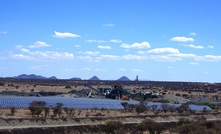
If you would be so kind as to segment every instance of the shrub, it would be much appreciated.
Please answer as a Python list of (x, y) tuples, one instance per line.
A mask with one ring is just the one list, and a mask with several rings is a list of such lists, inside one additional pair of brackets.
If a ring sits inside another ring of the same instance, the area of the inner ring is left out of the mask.
[(122, 107), (123, 105), (125, 112), (127, 110), (128, 102), (121, 102)]
[(178, 125), (181, 126), (182, 125), (191, 123), (191, 121), (189, 119), (185, 118), (180, 118), (178, 121)]
[(121, 128), (122, 130), (123, 125), (121, 121), (113, 121), (115, 120), (106, 122), (104, 128), (103, 126), (103, 131), (107, 133), (108, 134), (115, 134), (118, 130), (118, 133)]
[(4, 82), (0, 82), (0, 86), (4, 86), (6, 84)]
[(216, 107), (216, 105), (214, 103), (208, 102), (203, 103), (208, 106), (212, 109), (215, 109)]
[(165, 103), (169, 103), (169, 100), (168, 100), (164, 98), (161, 99), (157, 102)]
[(140, 115), (138, 114), (142, 113), (146, 111), (146, 106), (143, 104), (138, 104), (137, 106), (136, 104), (136, 108), (135, 106), (137, 114)]
[(11, 107), (10, 110), (12, 116), (15, 114), (16, 110), (16, 108), (15, 107)]
[(193, 134), (194, 132), (195, 131), (199, 129), (199, 128), (198, 124), (194, 123), (188, 123), (190, 124), (185, 124), (177, 127), (176, 131), (180, 134)]
[(44, 101), (32, 101), (29, 105), (29, 109), (31, 112), (32, 116), (37, 115), (38, 118), (39, 116), (43, 110), (43, 106), (44, 107), (48, 104)]
[(43, 107), (43, 110), (45, 114), (45, 118), (48, 117), (50, 112), (50, 108), (48, 107)]
[(67, 89), (71, 89), (71, 86), (70, 85), (66, 85), (65, 88)]
[(148, 119), (146, 119), (142, 121), (143, 126), (144, 124), (144, 129), (145, 127), (147, 131), (148, 130), (150, 134), (156, 134), (154, 133), (159, 134), (162, 132), (162, 131), (166, 129), (161, 123), (153, 122), (155, 121)]
[(175, 96), (181, 96), (181, 94), (180, 93), (176, 93)]
[(150, 111), (151, 109), (153, 113), (154, 113), (158, 106), (155, 104), (154, 104), (150, 106)]
[(62, 113), (62, 108), (64, 104), (62, 103), (56, 103), (56, 104), (53, 110), (54, 116), (55, 117), (58, 115), (60, 117)]
[(161, 107), (162, 109), (165, 113), (169, 110), (170, 110), (170, 105), (165, 103), (164, 103), (160, 105), (162, 106)]

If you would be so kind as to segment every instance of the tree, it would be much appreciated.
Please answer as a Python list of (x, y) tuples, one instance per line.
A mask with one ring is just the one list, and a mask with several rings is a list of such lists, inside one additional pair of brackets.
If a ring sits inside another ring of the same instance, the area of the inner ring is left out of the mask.
[(43, 110), (43, 106), (44, 107), (48, 104), (44, 101), (32, 101), (29, 105), (29, 110), (30, 110), (33, 117), (34, 117), (36, 114), (38, 118), (39, 116)]
[(154, 113), (158, 106), (159, 105), (154, 104), (150, 106), (150, 111), (151, 109), (153, 113)]
[(60, 117), (62, 112), (62, 108), (64, 104), (62, 103), (56, 103), (55, 108), (54, 106), (53, 112), (55, 117), (58, 115)]
[(134, 110), (135, 106), (135, 104), (128, 104), (127, 106), (129, 110)]
[(136, 104), (136, 108), (135, 106), (137, 114), (140, 115), (138, 114), (142, 113), (146, 111), (146, 106), (143, 104), (138, 104), (137, 106)]
[(167, 113), (167, 112), (170, 108), (170, 105), (165, 103), (164, 103), (160, 105), (162, 106), (161, 107), (164, 112)]
[(180, 113), (186, 112), (184, 113), (186, 113), (192, 109), (189, 108), (189, 104), (187, 103), (182, 104), (181, 106), (177, 107), (177, 111)]
[(121, 102), (122, 107), (123, 105), (125, 112), (127, 110), (128, 102)]
[(171, 105), (170, 104), (169, 110), (172, 116), (172, 113), (176, 111), (176, 110), (175, 106)]
[(69, 112), (69, 108), (67, 107), (65, 107), (63, 108), (65, 113), (66, 113), (67, 117), (70, 116)]
[(16, 110), (16, 108), (14, 107), (10, 107), (10, 111), (12, 116), (15, 114)]
[(43, 110), (45, 114), (45, 118), (48, 117), (50, 112), (50, 108), (48, 107), (43, 107)]

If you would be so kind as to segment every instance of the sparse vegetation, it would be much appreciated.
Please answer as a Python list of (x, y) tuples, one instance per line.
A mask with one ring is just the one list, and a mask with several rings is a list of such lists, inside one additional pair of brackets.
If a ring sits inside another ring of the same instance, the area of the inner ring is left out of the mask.
[[(130, 121), (134, 119), (141, 121), (148, 118), (152, 119), (154, 126), (147, 124), (139, 123), (130, 128), (124, 129), (126, 127), (122, 125), (121, 129), (116, 129), (115, 133), (133, 132), (137, 134), (147, 133), (147, 132), (156, 134), (161, 133), (165, 130), (176, 133), (185, 133), (189, 132), (195, 134), (200, 133), (219, 134), (221, 123), (216, 123), (208, 122), (207, 118), (211, 116), (214, 117), (220, 115), (220, 109), (213, 103), (210, 101), (203, 103), (215, 110), (210, 112), (207, 107), (200, 111), (192, 111), (189, 107), (190, 103), (182, 104), (180, 107), (176, 108), (177, 105), (172, 106), (167, 104), (168, 102), (172, 102), (169, 97), (147, 98), (145, 105), (141, 103), (140, 105), (131, 104), (126, 101), (122, 102), (121, 104), (125, 110), (118, 110), (102, 109), (94, 107), (94, 109), (76, 109), (65, 107), (64, 108), (62, 103), (58, 103), (54, 106), (49, 106), (40, 101), (30, 103), (29, 109), (26, 109), (23, 115), (20, 113), (20, 109), (7, 108), (4, 112), (0, 111), (1, 117), (5, 117), (14, 118), (23, 116), (22, 118), (36, 117), (43, 117), (33, 119), (38, 120), (45, 118), (44, 120), (63, 120), (76, 119), (79, 123), (86, 118), (97, 123), (98, 120), (104, 122), (104, 120), (109, 119), (124, 121), (127, 120), (126, 117), (130, 117)], [(40, 95), (45, 96), (49, 95), (53, 96), (62, 94), (67, 95), (80, 96), (87, 92), (87, 90), (81, 90), (84, 86), (84, 81), (79, 81), (76, 83), (73, 81), (61, 81), (61, 83), (48, 80), (37, 82), (39, 80), (19, 80), (20, 84), (12, 81), (8, 82), (0, 82), (0, 89), (3, 91), (9, 90), (6, 92), (15, 91), (16, 95), (20, 92), (19, 96), (27, 96), (26, 93), (31, 92), (30, 96)], [(221, 87), (212, 84), (207, 85), (209, 87), (206, 94), (203, 92), (195, 92), (194, 90), (202, 89), (207, 86), (203, 84), (197, 85), (190, 83), (182, 83), (182, 86), (178, 85), (181, 83), (160, 82), (150, 82), (147, 84), (140, 84), (139, 87), (134, 88), (134, 87), (133, 82), (126, 82), (122, 84), (132, 88), (126, 91), (133, 93), (128, 98), (134, 98), (143, 102), (143, 95), (148, 92), (153, 92), (154, 94), (165, 91), (164, 94), (168, 96), (169, 92), (171, 96), (175, 95), (182, 99), (186, 98), (190, 98), (193, 96), (202, 96), (206, 97), (209, 96), (213, 99), (219, 101), (221, 94), (211, 95), (208, 91), (215, 91)], [(164, 123), (153, 122), (156, 118), (164, 121), (168, 119), (163, 117), (174, 118), (178, 118), (182, 117), (179, 122), (174, 124), (174, 129), (166, 128), (164, 127)], [(101, 94), (96, 92), (96, 85), (98, 84), (100, 88), (112, 85), (105, 81), (98, 82), (100, 83), (87, 81), (87, 85), (93, 85), (94, 88), (91, 96), (95, 98)], [(175, 99), (173, 103), (182, 103), (176, 100)], [(74, 90), (70, 89), (73, 87), (67, 85), (73, 85)], [(154, 102), (153, 105), (150, 105), (152, 101)], [(164, 104), (157, 105), (159, 102)], [(10, 115), (14, 115), (14, 117), (10, 117)], [(90, 88), (89, 92), (93, 90)], [(196, 125), (193, 127), (190, 125)], [(195, 129), (201, 129), (196, 131)], [(133, 131), (129, 130), (133, 129)]]
[(123, 125), (121, 121), (113, 121), (115, 120), (106, 122), (104, 127), (103, 130), (105, 132), (108, 134), (121, 134), (119, 132), (122, 128)]
[(12, 116), (15, 114), (16, 110), (16, 108), (14, 107), (10, 107), (10, 111)]
[(65, 88), (67, 89), (71, 89), (72, 88), (71, 85), (66, 85)]
[(55, 117), (58, 115), (60, 118), (62, 113), (62, 108), (64, 104), (62, 103), (56, 103), (55, 107), (53, 109), (54, 118)]
[(145, 112), (147, 109), (145, 105), (143, 104), (139, 104), (135, 106), (136, 111), (138, 115), (141, 113)]
[(48, 104), (44, 101), (34, 101), (32, 102), (31, 102), (29, 106), (29, 110), (30, 110), (33, 117), (34, 117), (36, 114), (38, 118), (39, 116), (43, 110), (43, 108)]

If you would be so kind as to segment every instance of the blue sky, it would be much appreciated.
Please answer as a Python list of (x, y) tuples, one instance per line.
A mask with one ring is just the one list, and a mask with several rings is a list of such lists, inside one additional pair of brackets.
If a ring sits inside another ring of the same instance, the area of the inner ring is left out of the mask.
[(212, 82), (220, 82), (221, 78), (221, 71), (219, 71), (221, 64), (221, 16), (221, 1), (217, 0), (133, 0), (27, 0), (0, 0), (0, 77), (7, 77), (16, 76), (22, 74), (33, 74), (42, 75), (47, 77), (54, 76), (61, 79), (68, 79), (74, 77), (79, 77), (83, 79), (88, 79), (95, 75), (104, 80), (116, 80), (122, 76), (126, 76), (133, 81), (138, 74), (140, 80), (173, 81)]

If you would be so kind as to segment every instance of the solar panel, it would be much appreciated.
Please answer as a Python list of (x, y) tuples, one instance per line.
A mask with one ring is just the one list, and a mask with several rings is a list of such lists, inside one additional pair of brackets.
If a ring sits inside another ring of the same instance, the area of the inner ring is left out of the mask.
[[(5, 97), (0, 97), (0, 108), (8, 108), (12, 107), (21, 108), (28, 108), (30, 103), (33, 101), (43, 101), (47, 102), (48, 106), (54, 107), (58, 102), (61, 103), (65, 104), (64, 105), (63, 107), (73, 108), (86, 109), (96, 109), (94, 108), (101, 109), (124, 109), (124, 108), (121, 104), (121, 102), (128, 102), (128, 104), (138, 104), (141, 102), (130, 100), (132, 101), (116, 100), (109, 99), (89, 98), (81, 98), (61, 97), (21, 97), (3, 96)], [(192, 105), (192, 104), (188, 107), (192, 110), (204, 110), (204, 109), (208, 110), (212, 110), (211, 108), (205, 105)], [(153, 105), (157, 105), (157, 109), (162, 110), (161, 105), (163, 103), (155, 102), (146, 102), (146, 105), (149, 106)], [(182, 104), (175, 104), (167, 103), (167, 104), (176, 107), (178, 107)]]
[[(212, 110), (209, 106), (205, 105), (196, 105), (190, 104), (189, 107), (190, 110), (196, 111), (209, 110), (209, 111)], [(154, 102), (146, 102), (146, 106), (158, 105), (157, 106), (156, 110), (157, 109), (158, 110), (162, 110), (162, 109), (161, 105), (165, 103)], [(167, 104), (171, 106), (174, 106), (176, 108), (181, 106), (181, 104), (178, 104), (166, 103)]]
[[(58, 102), (61, 103), (65, 104), (64, 105), (63, 107), (73, 108), (86, 109), (93, 109), (95, 108), (100, 109), (104, 108), (105, 109), (123, 109), (123, 107), (121, 104), (121, 102), (126, 102), (122, 100), (100, 99), (88, 98), (74, 98), (56, 97), (0, 97), (0, 108), (7, 108), (11, 107), (22, 108), (28, 108), (30, 103), (33, 101), (43, 101), (47, 102), (48, 106), (54, 107)], [(128, 102), (130, 104), (137, 104), (140, 102), (136, 101), (125, 101)]]

